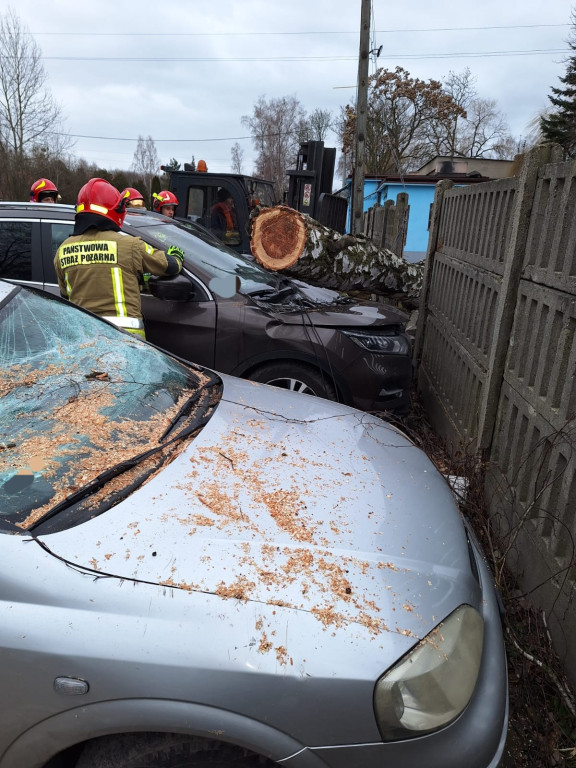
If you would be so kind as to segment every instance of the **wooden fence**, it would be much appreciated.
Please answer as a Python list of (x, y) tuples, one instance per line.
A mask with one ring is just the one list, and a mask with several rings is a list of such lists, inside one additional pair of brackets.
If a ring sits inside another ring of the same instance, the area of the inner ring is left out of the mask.
[(408, 193), (398, 193), (396, 201), (388, 200), (382, 205), (375, 205), (363, 214), (363, 233), (373, 241), (378, 247), (388, 249), (398, 256), (402, 257), (406, 239), (409, 214)]
[(528, 152), (519, 176), (456, 189), (448, 182), (439, 182), (436, 189), (415, 347), (416, 380), (434, 427), (453, 450), (487, 460), (486, 492), (490, 513), (507, 550), (507, 561), (523, 589), (546, 615), (556, 649), (564, 661), (570, 681), (576, 685), (576, 472), (576, 163), (560, 163), (560, 148), (548, 144)]

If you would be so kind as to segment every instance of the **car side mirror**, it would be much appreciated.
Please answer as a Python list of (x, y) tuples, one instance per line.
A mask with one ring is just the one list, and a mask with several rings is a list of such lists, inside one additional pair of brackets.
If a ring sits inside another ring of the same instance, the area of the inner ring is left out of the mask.
[(195, 291), (191, 282), (186, 278), (182, 276), (176, 276), (171, 279), (164, 278), (156, 276), (151, 276), (148, 282), (150, 293), (157, 298), (163, 300), (167, 301), (186, 302), (194, 299), (195, 295)]

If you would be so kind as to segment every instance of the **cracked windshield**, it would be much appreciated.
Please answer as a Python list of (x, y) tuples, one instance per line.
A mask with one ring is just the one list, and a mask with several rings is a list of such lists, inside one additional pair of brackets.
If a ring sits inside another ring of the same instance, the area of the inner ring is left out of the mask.
[[(149, 474), (165, 460), (158, 449), (182, 414), (185, 406), (204, 385), (208, 376), (183, 365), (144, 343), (68, 305), (22, 290), (0, 307), (0, 509), (2, 518), (25, 529), (61, 505), (98, 492), (91, 502), (106, 507), (120, 500), (122, 487), (142, 481), (142, 464)], [(139, 457), (140, 476), (129, 464)], [(131, 471), (117, 471), (124, 461)]]

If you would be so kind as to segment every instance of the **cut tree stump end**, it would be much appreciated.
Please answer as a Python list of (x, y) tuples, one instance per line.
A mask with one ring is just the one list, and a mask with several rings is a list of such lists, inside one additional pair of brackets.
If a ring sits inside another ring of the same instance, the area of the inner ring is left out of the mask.
[(298, 260), (304, 249), (306, 242), (306, 228), (303, 218), (298, 211), (286, 206), (276, 206), (272, 208), (262, 210), (255, 219), (252, 227), (251, 242), (251, 251), (257, 261), (267, 268), (276, 271), (290, 267)]

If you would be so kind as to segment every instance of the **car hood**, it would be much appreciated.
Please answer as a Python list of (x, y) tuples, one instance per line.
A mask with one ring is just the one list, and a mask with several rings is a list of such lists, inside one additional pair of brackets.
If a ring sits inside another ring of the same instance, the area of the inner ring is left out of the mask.
[(282, 392), (274, 388), (224, 376), (224, 396), (206, 427), (171, 463), (121, 503), (92, 520), (65, 531), (39, 537), (53, 554), (84, 569), (124, 581), (146, 582), (250, 604), (304, 611), (326, 629), (353, 624), (361, 633), (403, 635), (412, 642), (424, 636), (462, 602), (477, 604), (478, 590), (470, 569), (465, 533), (448, 485), (421, 451), (412, 445), (401, 433), (377, 418), (318, 398)]
[[(306, 316), (318, 327), (338, 327), (351, 328), (360, 327), (364, 328), (395, 325), (404, 326), (409, 318), (404, 312), (389, 305), (372, 302), (360, 302), (354, 301), (349, 304), (341, 303), (335, 303), (330, 306), (305, 307)], [(286, 324), (301, 325), (303, 313), (301, 308), (291, 312), (281, 312), (282, 322)]]

